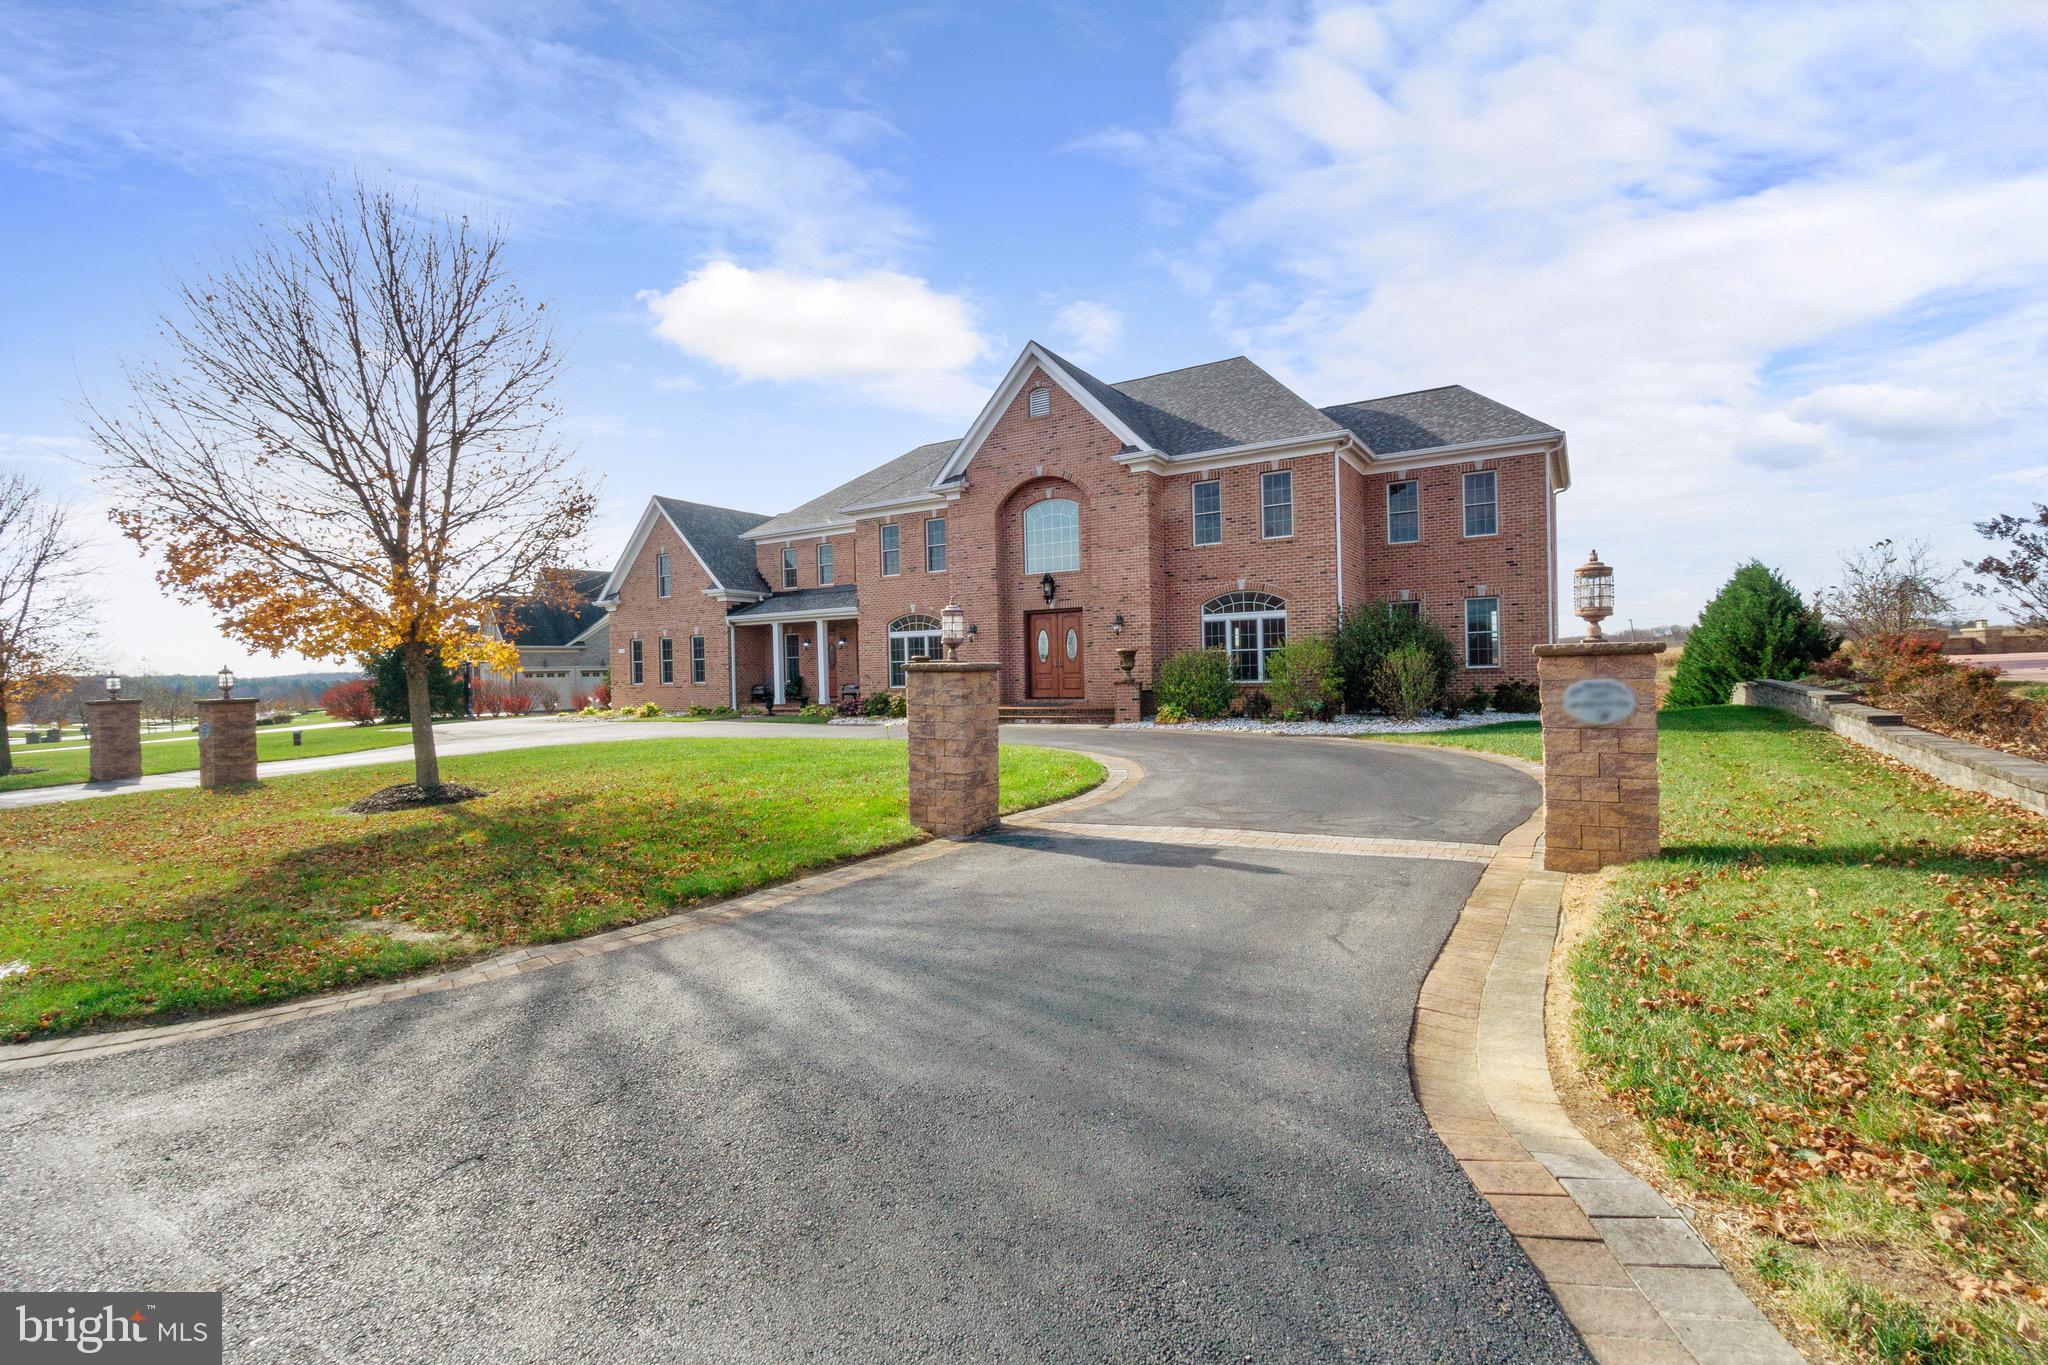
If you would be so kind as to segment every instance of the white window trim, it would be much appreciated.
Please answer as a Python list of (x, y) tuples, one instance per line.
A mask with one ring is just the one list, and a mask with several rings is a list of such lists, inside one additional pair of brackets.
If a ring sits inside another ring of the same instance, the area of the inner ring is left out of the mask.
[[(880, 561), (880, 572), (884, 577), (901, 576), (901, 566), (900, 527), (893, 523), (883, 525), (878, 534)], [(893, 571), (888, 567), (891, 548), (889, 542), (892, 532), (897, 540), (894, 549), (897, 559), (897, 567)]]
[[(898, 629), (893, 621), (885, 632), (884, 650), (885, 678), (890, 689), (902, 688), (907, 681), (899, 682), (895, 680), (898, 666), (895, 658), (894, 641), (905, 640), (921, 639), (929, 641), (927, 658), (941, 657), (942, 645), (939, 626)], [(905, 663), (908, 659), (908, 648), (906, 644)]]
[[(1291, 540), (1295, 534), (1293, 470), (1270, 470), (1261, 472), (1260, 487), (1260, 525), (1261, 539), (1265, 541)], [(1282, 477), (1287, 479), (1288, 496), (1285, 505), (1288, 510), (1288, 531), (1280, 535), (1267, 535), (1266, 530), (1266, 513), (1268, 508), (1283, 505), (1277, 503), (1267, 504), (1265, 491), (1267, 479)], [(1261, 669), (1263, 673), (1263, 659)]]
[(657, 596), (664, 599), (671, 595), (671, 568), (670, 557), (666, 551), (658, 553), (656, 562)]
[[(1503, 667), (1504, 641), (1504, 630), (1500, 618), (1500, 600), (1498, 596), (1477, 596), (1464, 599), (1462, 627), (1462, 649), (1464, 668), (1469, 671), (1495, 671)], [(1494, 660), (1492, 664), (1475, 664), (1471, 662), (1470, 642), (1472, 635), (1470, 620), (1471, 603), (1491, 600), (1493, 607), (1494, 624), (1491, 632)]]
[[(1026, 575), (1073, 573), (1081, 571), (1083, 559), (1081, 551), (1080, 506), (1076, 499), (1055, 496), (1049, 487), (1046, 498), (1029, 503), (1020, 517), (1020, 530), (1023, 570)], [(1056, 502), (1072, 507), (1074, 519), (1074, 559), (1072, 565), (1032, 567), (1031, 562), (1031, 548), (1029, 540), (1029, 519), (1032, 511), (1049, 506)]]
[(1027, 393), (1027, 415), (1031, 418), (1043, 418), (1049, 416), (1050, 404), (1050, 387), (1045, 385), (1035, 385)]
[(783, 590), (788, 591), (798, 589), (800, 582), (800, 569), (799, 556), (795, 546), (786, 544), (781, 550), (782, 560), (781, 582)]
[[(1229, 653), (1229, 622), (1249, 620), (1258, 622), (1257, 669), (1256, 677), (1249, 679), (1233, 679), (1234, 684), (1240, 686), (1262, 685), (1268, 681), (1266, 670), (1266, 622), (1277, 619), (1285, 624), (1290, 614), (1284, 605), (1278, 610), (1253, 610), (1212, 613), (1205, 610), (1200, 613), (1198, 627), (1205, 627), (1209, 621), (1225, 623), (1225, 654)], [(1205, 629), (1198, 638), (1207, 638)]]
[[(836, 585), (836, 552), (829, 542), (821, 541), (818, 549), (816, 574), (818, 587)], [(829, 561), (832, 571), (831, 576), (827, 577), (827, 565)]]
[[(924, 571), (928, 574), (941, 574), (947, 571), (944, 565), (936, 570), (931, 567), (933, 548), (939, 549), (943, 557), (949, 557), (950, 543), (946, 517), (940, 516), (927, 518), (924, 523)], [(941, 529), (941, 541), (935, 548), (931, 538), (931, 529), (935, 524)]]
[(691, 636), (691, 646), (689, 656), (691, 685), (706, 685), (708, 681), (708, 667), (705, 637), (700, 634)]
[[(1419, 480), (1413, 479), (1391, 480), (1386, 486), (1385, 500), (1386, 522), (1386, 543), (1391, 546), (1419, 545), (1423, 539), (1423, 522)], [(1396, 514), (1392, 501), (1396, 487), (1414, 487), (1416, 494), (1416, 505), (1414, 511), (1416, 530), (1415, 538), (1409, 540), (1398, 540), (1393, 537), (1393, 518)]]
[(674, 686), (674, 657), (673, 642), (671, 636), (663, 635), (659, 641), (657, 651), (657, 673), (658, 685), (667, 686)]
[(629, 642), (629, 677), (631, 686), (644, 686), (644, 651), (642, 641), (636, 637)]
[[(1461, 530), (1465, 539), (1491, 538), (1500, 535), (1500, 521), (1498, 471), (1494, 470), (1467, 471), (1461, 478)], [(1473, 506), (1469, 493), (1470, 479), (1482, 475), (1490, 476), (1493, 480), (1494, 496), (1490, 505), (1493, 510), (1494, 531), (1475, 533), (1470, 531), (1470, 511)]]
[[(1191, 545), (1197, 548), (1210, 548), (1221, 545), (1224, 539), (1224, 521), (1222, 501), (1222, 480), (1215, 478), (1195, 480), (1190, 487)], [(1197, 504), (1198, 490), (1207, 486), (1214, 486), (1217, 491), (1217, 504), (1216, 515), (1217, 539), (1206, 542), (1199, 539), (1200, 512)]]

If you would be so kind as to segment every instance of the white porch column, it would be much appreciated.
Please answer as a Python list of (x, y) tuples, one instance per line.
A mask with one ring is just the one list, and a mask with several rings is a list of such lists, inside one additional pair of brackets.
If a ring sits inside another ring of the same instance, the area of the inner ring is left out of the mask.
[(784, 632), (780, 623), (771, 622), (773, 690), (773, 700), (776, 705), (781, 705), (785, 700), (786, 663), (784, 657)]
[(818, 696), (815, 700), (820, 703), (831, 705), (830, 656), (827, 638), (827, 622), (821, 618), (815, 622), (816, 636), (815, 646), (818, 657)]
[(738, 711), (736, 660), (736, 628), (728, 619), (728, 665), (730, 700), (729, 705), (732, 710)]

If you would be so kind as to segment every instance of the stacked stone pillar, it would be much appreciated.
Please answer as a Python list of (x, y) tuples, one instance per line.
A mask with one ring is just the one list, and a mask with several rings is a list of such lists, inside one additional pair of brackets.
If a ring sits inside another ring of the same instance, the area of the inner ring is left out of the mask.
[(89, 752), (89, 782), (134, 781), (141, 776), (140, 700), (109, 699), (84, 704), (90, 731)]
[(208, 789), (257, 781), (257, 737), (256, 724), (257, 698), (225, 698), (198, 701), (199, 732), (200, 786)]
[(1545, 772), (1544, 866), (1554, 871), (1591, 872), (1611, 864), (1655, 857), (1660, 849), (1655, 676), (1655, 656), (1665, 648), (1661, 642), (1582, 641), (1537, 646)]
[(999, 665), (995, 663), (915, 662), (906, 665), (909, 766), (909, 815), (913, 824), (941, 838), (968, 838), (995, 824), (998, 818), (998, 747)]

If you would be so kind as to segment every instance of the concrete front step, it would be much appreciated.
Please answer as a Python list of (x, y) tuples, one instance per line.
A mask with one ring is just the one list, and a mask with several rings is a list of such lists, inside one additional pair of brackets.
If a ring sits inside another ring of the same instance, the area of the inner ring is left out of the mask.
[(1045, 703), (1027, 703), (999, 706), (999, 722), (1006, 724), (1056, 723), (1102, 725), (1112, 723), (1115, 718), (1114, 707)]

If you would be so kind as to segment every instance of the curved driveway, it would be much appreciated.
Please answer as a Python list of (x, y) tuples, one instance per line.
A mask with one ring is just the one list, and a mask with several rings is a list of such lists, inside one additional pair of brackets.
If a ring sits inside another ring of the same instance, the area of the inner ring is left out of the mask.
[[(1480, 870), (1468, 861), (1327, 855), (1012, 829), (939, 857), (698, 932), (483, 985), (172, 1047), (0, 1076), (0, 1286), (225, 1289), (230, 1358), (369, 1360), (1584, 1360), (1583, 1351), (1538, 1278), (1422, 1119), (1406, 1077), (1405, 1048), (1418, 985)], [(1130, 732), (1033, 730), (1010, 738), (1134, 755), (1148, 775), (1135, 792), (1072, 819), (1356, 834), (1489, 841), (1535, 808), (1535, 784), (1484, 761), (1412, 749)]]

